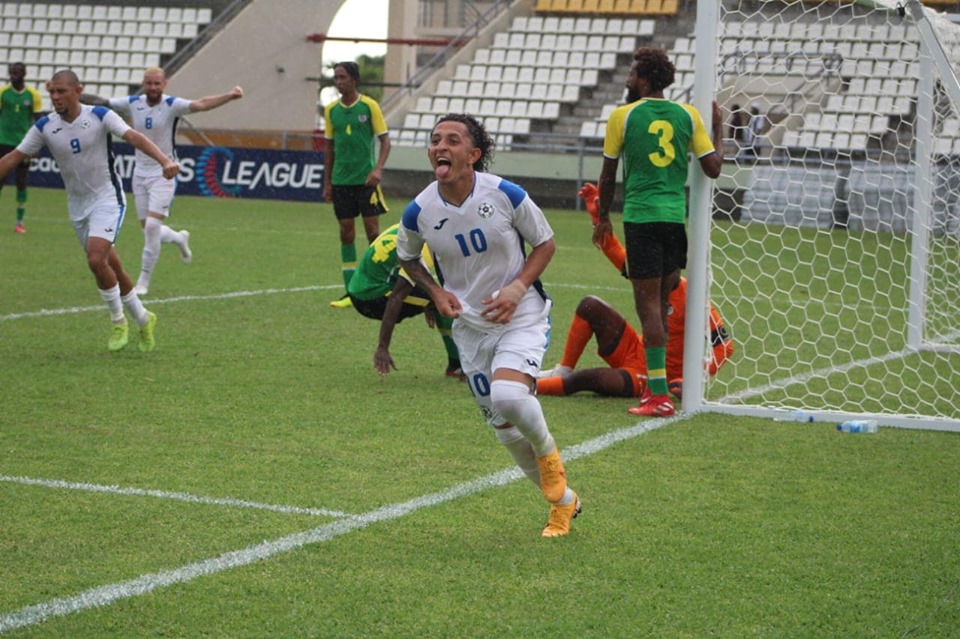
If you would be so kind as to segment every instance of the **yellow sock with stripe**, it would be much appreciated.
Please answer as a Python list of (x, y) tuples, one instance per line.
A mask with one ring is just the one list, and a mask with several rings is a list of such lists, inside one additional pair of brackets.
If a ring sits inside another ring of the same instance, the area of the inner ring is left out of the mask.
[(647, 347), (645, 351), (647, 361), (648, 373), (648, 385), (653, 395), (666, 395), (668, 391), (665, 366), (665, 347)]

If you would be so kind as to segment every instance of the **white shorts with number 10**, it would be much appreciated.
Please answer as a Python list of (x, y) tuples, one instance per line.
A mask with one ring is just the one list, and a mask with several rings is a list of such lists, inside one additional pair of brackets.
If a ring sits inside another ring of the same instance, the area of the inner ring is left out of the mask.
[(146, 177), (134, 175), (132, 179), (132, 186), (138, 218), (142, 221), (146, 219), (149, 212), (168, 217), (176, 189), (176, 179), (167, 179), (161, 176)]
[(500, 426), (507, 422), (493, 407), (490, 396), (490, 386), (495, 371), (501, 368), (517, 370), (536, 378), (549, 343), (550, 331), (549, 313), (552, 304), (551, 300), (544, 300), (532, 289), (523, 300), (509, 323), (504, 325), (491, 324), (491, 330), (482, 330), (462, 321), (454, 321), (452, 335), (459, 351), (461, 367), (466, 376), (469, 387), (489, 426)]

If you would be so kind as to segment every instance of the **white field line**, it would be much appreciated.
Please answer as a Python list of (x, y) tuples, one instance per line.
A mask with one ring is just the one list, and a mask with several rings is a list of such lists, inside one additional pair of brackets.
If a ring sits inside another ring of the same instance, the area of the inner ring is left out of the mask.
[[(855, 369), (904, 358), (917, 353), (916, 349), (906, 348), (899, 351), (892, 352), (882, 355), (854, 361), (844, 364), (827, 367), (794, 376), (760, 387), (747, 389), (726, 395), (717, 400), (720, 403), (736, 402), (755, 397), (762, 396), (765, 392), (781, 390), (794, 384), (803, 383), (812, 379), (822, 379), (829, 375), (837, 373), (845, 373)], [(960, 335), (960, 331), (954, 331), (943, 335), (935, 336), (936, 338), (946, 342), (954, 342)]]
[(343, 512), (319, 508), (308, 508), (260, 503), (240, 499), (203, 497), (186, 493), (93, 484), (31, 478), (19, 476), (0, 475), (0, 482), (4, 482), (59, 489), (65, 489), (128, 496), (143, 496), (211, 505), (265, 510), (287, 514), (299, 514), (342, 518), (351, 516)]
[[(146, 298), (143, 300), (147, 306), (183, 302), (210, 300), (218, 300), (275, 294), (292, 293), (337, 289), (342, 289), (342, 284), (326, 286), (310, 286), (282, 289), (267, 289), (251, 291), (240, 291), (227, 293), (204, 295), (195, 295), (181, 296), (163, 299)], [(102, 312), (105, 306), (101, 305), (78, 307), (71, 307), (55, 309), (42, 309), (37, 311), (0, 315), (0, 321), (5, 321), (91, 312)]]
[[(333, 285), (318, 285), (280, 289), (268, 289), (204, 295), (189, 295), (166, 298), (144, 298), (144, 303), (148, 306), (173, 303), (240, 298), (264, 295), (296, 293), (327, 290), (342, 289), (342, 283)], [(90, 306), (57, 308), (0, 315), (0, 322), (7, 321), (103, 311), (105, 307), (101, 304)], [(592, 290), (623, 291), (625, 287), (548, 283), (546, 287)]]
[[(103, 607), (125, 599), (143, 595), (164, 587), (188, 582), (200, 577), (244, 566), (313, 544), (325, 542), (376, 523), (389, 521), (413, 514), (419, 510), (470, 496), (485, 490), (509, 484), (524, 476), (520, 470), (514, 467), (453, 486), (448, 489), (414, 498), (408, 501), (381, 507), (360, 515), (347, 517), (318, 527), (172, 569), (143, 575), (130, 580), (89, 589), (74, 596), (59, 598), (0, 615), (0, 634), (94, 607)], [(672, 418), (645, 421), (629, 428), (614, 431), (563, 450), (563, 457), (568, 463), (582, 457), (600, 452), (614, 444), (634, 438), (661, 427), (684, 420), (685, 415)]]

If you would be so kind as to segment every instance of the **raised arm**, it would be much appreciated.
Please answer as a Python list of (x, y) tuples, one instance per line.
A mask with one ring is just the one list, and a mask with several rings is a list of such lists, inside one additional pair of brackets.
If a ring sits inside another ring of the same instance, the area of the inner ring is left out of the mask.
[(109, 99), (97, 95), (84, 93), (80, 97), (80, 102), (87, 105), (109, 107)]
[(244, 94), (243, 89), (239, 86), (235, 86), (232, 90), (226, 93), (218, 95), (208, 96), (195, 100), (191, 101), (189, 107), (191, 112), (204, 112), (221, 106), (233, 100), (242, 98)]

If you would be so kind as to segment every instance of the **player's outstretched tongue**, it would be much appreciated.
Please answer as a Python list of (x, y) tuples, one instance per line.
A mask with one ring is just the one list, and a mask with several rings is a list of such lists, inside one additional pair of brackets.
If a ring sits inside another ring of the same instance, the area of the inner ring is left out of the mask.
[(451, 164), (449, 160), (445, 158), (441, 158), (437, 160), (437, 164), (435, 170), (435, 175), (438, 180), (442, 180), (449, 176), (451, 169)]

